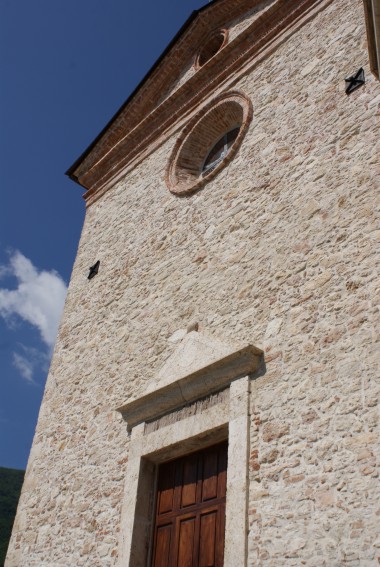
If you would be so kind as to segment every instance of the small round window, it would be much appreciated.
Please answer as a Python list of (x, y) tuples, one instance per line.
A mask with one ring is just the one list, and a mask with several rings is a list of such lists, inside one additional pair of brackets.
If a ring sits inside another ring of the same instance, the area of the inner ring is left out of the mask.
[(235, 155), (244, 137), (252, 117), (252, 106), (250, 101), (242, 92), (235, 91), (220, 95), (200, 110), (190, 123), (186, 126), (175, 145), (166, 170), (166, 182), (170, 191), (176, 194), (189, 194), (200, 188), (214, 177)]
[(224, 47), (228, 40), (228, 34), (227, 30), (220, 30), (211, 35), (202, 47), (199, 52), (196, 59), (195, 64), (196, 68), (200, 68), (206, 63)]

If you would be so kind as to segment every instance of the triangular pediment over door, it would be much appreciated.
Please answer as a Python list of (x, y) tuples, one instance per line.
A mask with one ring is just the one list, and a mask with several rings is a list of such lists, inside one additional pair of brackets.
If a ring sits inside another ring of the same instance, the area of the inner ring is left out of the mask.
[(192, 331), (186, 335), (176, 349), (170, 356), (151, 382), (144, 394), (135, 399), (130, 400), (118, 409), (122, 414), (130, 428), (140, 423), (154, 419), (168, 412), (221, 390), (230, 384), (232, 380), (251, 374), (258, 369), (263, 352), (252, 344), (239, 344), (223, 341), (208, 334)]

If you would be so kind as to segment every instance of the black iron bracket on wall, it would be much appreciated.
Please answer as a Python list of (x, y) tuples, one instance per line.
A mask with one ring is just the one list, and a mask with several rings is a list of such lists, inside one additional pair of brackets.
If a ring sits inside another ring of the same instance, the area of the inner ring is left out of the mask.
[(351, 94), (354, 91), (365, 84), (365, 80), (364, 69), (360, 68), (355, 75), (349, 77), (345, 79), (345, 82), (348, 83), (348, 84), (345, 91), (347, 95)]
[(93, 278), (98, 272), (99, 271), (100, 261), (98, 260), (94, 265), (89, 268), (89, 273), (88, 278), (89, 280)]

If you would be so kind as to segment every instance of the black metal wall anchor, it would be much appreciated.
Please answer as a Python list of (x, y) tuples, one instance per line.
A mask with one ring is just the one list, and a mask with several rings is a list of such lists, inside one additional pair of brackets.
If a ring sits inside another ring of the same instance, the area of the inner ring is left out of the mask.
[(365, 80), (364, 69), (360, 68), (355, 75), (345, 79), (345, 82), (348, 83), (348, 84), (345, 91), (347, 95), (351, 94), (353, 91), (365, 84)]
[(88, 278), (89, 280), (93, 278), (98, 272), (99, 271), (100, 261), (98, 260), (94, 265), (89, 268), (90, 271), (89, 272)]

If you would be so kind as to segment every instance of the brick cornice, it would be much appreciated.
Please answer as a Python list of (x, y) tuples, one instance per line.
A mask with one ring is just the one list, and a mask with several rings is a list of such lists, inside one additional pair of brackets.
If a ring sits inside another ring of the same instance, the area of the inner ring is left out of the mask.
[[(94, 155), (90, 154), (78, 167), (72, 176), (89, 191), (84, 195), (88, 205), (101, 196), (109, 188), (120, 173), (142, 156), (146, 155), (148, 148), (155, 145), (169, 135), (175, 125), (189, 117), (206, 100), (222, 86), (232, 81), (248, 62), (263, 52), (281, 33), (297, 24), (302, 17), (317, 6), (329, 4), (333, 0), (278, 0), (248, 27), (201, 68), (170, 96), (149, 112), (148, 90), (153, 87), (147, 83), (130, 104), (135, 107), (132, 116), (138, 106), (143, 117), (135, 126), (132, 121), (123, 138), (113, 144), (107, 144), (101, 139)], [(162, 63), (170, 67), (171, 57), (170, 52)], [(127, 105), (122, 118), (128, 118), (130, 110)], [(120, 125), (114, 124), (109, 127), (112, 135), (112, 128), (120, 129)], [(252, 8), (252, 2), (246, 2), (246, 9)]]

